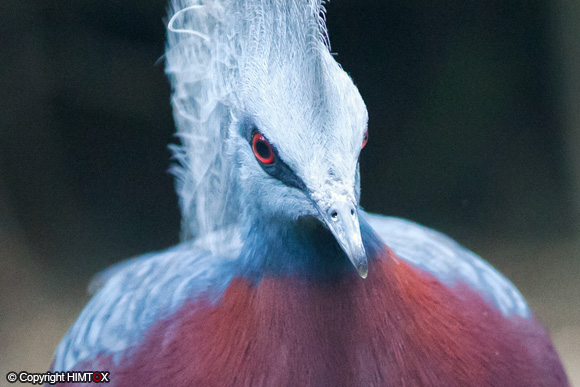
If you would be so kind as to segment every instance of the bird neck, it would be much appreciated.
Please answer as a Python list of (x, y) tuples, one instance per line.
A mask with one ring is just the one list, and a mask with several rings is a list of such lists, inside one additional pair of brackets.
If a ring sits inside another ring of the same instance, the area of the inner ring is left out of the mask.
[[(253, 222), (243, 235), (244, 245), (242, 249), (239, 261), (242, 266), (242, 271), (253, 277), (260, 278), (266, 276), (282, 276), (295, 275), (324, 280), (330, 280), (339, 278), (355, 270), (331, 233), (316, 217), (302, 217), (297, 219), (281, 219), (277, 218), (261, 219)], [(360, 222), (363, 230), (363, 242), (372, 244), (374, 240), (374, 235), (366, 223)]]

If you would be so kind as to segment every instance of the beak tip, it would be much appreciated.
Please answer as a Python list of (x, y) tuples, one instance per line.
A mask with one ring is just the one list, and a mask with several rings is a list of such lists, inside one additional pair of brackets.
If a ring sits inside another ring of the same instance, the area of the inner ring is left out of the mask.
[(366, 279), (368, 274), (368, 266), (365, 261), (364, 264), (360, 265), (355, 265), (356, 269), (358, 273), (361, 278)]

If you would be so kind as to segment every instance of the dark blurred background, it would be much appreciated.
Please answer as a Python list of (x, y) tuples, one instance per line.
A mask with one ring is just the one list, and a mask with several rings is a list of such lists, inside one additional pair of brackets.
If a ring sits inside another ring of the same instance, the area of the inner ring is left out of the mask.
[[(542, 322), (547, 325), (572, 378), (580, 384), (580, 261), (576, 255), (580, 245), (580, 0), (401, 1), (368, 0), (364, 2), (334, 0), (327, 5), (330, 39), (338, 60), (355, 81), (369, 109), (370, 141), (361, 158), (362, 204), (369, 211), (405, 217), (443, 231), (492, 262), (519, 286)], [(88, 298), (84, 290), (92, 274), (126, 257), (168, 247), (178, 242), (180, 218), (172, 178), (167, 172), (170, 155), (166, 144), (174, 142), (168, 83), (163, 72), (165, 0), (60, 0), (1, 0), (0, 15), (0, 373), (23, 370), (42, 372), (48, 367), (53, 350)]]

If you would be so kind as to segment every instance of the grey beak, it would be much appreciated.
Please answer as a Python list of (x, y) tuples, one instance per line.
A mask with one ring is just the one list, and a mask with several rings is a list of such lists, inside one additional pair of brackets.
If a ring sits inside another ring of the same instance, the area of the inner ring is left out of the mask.
[(367, 256), (362, 241), (357, 208), (353, 201), (341, 197), (329, 202), (315, 201), (315, 205), (319, 211), (322, 218), (351, 262), (354, 266), (361, 277), (366, 279), (368, 272), (368, 263)]

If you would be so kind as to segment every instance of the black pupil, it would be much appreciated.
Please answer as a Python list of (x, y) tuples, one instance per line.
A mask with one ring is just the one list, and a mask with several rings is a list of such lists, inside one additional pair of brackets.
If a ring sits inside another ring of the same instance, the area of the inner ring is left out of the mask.
[(255, 147), (256, 151), (261, 158), (265, 159), (269, 159), (271, 155), (271, 151), (269, 146), (268, 145), (268, 144), (261, 140), (258, 140), (255, 145)]

